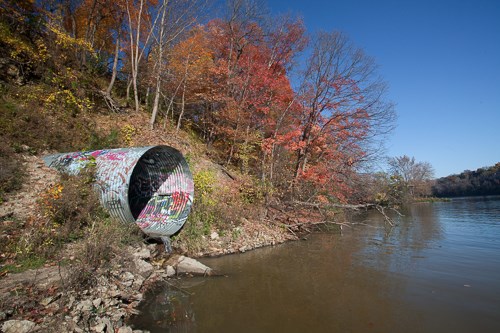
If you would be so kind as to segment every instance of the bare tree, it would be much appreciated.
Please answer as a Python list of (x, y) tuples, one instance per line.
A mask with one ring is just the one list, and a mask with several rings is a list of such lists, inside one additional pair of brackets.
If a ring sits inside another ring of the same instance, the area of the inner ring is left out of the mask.
[(197, 17), (202, 10), (207, 4), (206, 0), (185, 0), (181, 1), (166, 1), (161, 9), (160, 17), (160, 23), (154, 35), (155, 43), (155, 94), (150, 122), (151, 129), (153, 128), (159, 109), (161, 93), (162, 73), (164, 70), (165, 53), (171, 45), (197, 21)]
[(137, 5), (133, 0), (125, 0), (126, 4), (126, 9), (128, 20), (130, 51), (132, 85), (134, 93), (135, 108), (138, 113), (140, 107), (138, 89), (138, 84), (139, 64), (147, 49), (153, 32), (164, 8), (168, 4), (169, 0), (162, 1), (159, 5), (159, 9), (155, 10), (151, 10), (149, 1), (145, 0), (139, 0)]
[(407, 190), (411, 196), (419, 196), (429, 194), (431, 185), (430, 182), (434, 176), (434, 170), (430, 163), (426, 162), (417, 162), (414, 157), (404, 155), (402, 156), (389, 158), (388, 161), (389, 169), (390, 173), (400, 179), (403, 185)]

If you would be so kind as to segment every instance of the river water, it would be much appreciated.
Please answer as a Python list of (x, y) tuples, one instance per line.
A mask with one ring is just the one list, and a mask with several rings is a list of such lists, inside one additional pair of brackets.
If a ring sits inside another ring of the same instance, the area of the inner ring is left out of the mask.
[(377, 212), (368, 212), (352, 217), (352, 221), (360, 223), (350, 228), (344, 227), (341, 233), (321, 233), (310, 235), (304, 240), (235, 255), (200, 260), (224, 275), (220, 277), (183, 279), (156, 288), (148, 294), (140, 316), (134, 318), (132, 323), (136, 329), (146, 329), (152, 332), (408, 332), (471, 332), (500, 333), (500, 197), (457, 198), (450, 202), (414, 204), (397, 222), (396, 227), (390, 227)]

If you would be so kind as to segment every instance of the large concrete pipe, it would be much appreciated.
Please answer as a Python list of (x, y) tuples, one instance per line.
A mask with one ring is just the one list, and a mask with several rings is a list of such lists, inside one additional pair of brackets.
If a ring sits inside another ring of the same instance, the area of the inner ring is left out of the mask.
[(194, 193), (193, 178), (186, 161), (180, 152), (172, 147), (164, 146), (152, 146), (67, 153), (51, 155), (44, 157), (45, 164), (67, 174), (77, 174), (86, 166), (92, 163), (96, 164), (96, 180), (95, 187), (99, 194), (101, 203), (111, 215), (127, 223), (135, 223), (149, 236), (161, 238), (168, 242), (168, 237), (179, 231), (186, 221), (193, 201)]

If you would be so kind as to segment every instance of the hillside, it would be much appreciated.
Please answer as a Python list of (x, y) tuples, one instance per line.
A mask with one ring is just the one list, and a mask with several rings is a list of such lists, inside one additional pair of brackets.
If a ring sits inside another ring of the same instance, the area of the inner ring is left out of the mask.
[[(359, 204), (372, 200), (377, 190), (366, 185), (366, 179), (357, 175), (357, 168), (373, 153), (368, 146), (392, 127), (393, 115), (392, 104), (383, 100), (386, 86), (373, 75), (375, 66), (354, 47), (328, 51), (332, 62), (341, 57), (357, 76), (342, 77), (322, 66), (321, 53), (314, 52), (309, 64), (317, 64), (303, 80), (304, 90), (293, 91), (288, 75), (296, 57), (304, 50), (307, 41), (302, 21), (289, 18), (275, 19), (276, 26), (261, 26), (251, 16), (228, 22), (216, 17), (205, 25), (195, 25), (195, 7), (183, 14), (151, 1), (141, 15), (137, 6), (128, 7), (121, 1), (88, 2), (42, 2), (1, 0), (0, 10), (0, 267), (0, 320), (26, 318), (56, 332), (60, 323), (90, 329), (91, 325), (120, 325), (138, 303), (139, 294), (148, 284), (141, 271), (146, 265), (148, 277), (167, 275), (170, 260), (181, 255), (198, 256), (235, 253), (299, 238), (300, 233), (319, 226), (336, 228), (342, 217), (341, 206), (347, 203)], [(194, 206), (184, 227), (173, 239), (174, 256), (169, 258), (158, 240), (146, 238), (136, 226), (124, 226), (113, 219), (100, 206), (92, 187), (95, 169), (90, 168), (80, 176), (61, 175), (44, 165), (41, 158), (47, 154), (150, 145), (167, 145), (178, 149), (185, 157), (193, 174), (195, 189)], [(105, 291), (110, 307), (117, 302), (128, 311), (121, 316), (106, 323), (97, 321), (97, 314), (87, 305)], [(320, 45), (350, 45), (349, 40), (339, 32), (316, 36)], [(152, 16), (179, 13), (181, 26), (152, 26)], [(67, 314), (79, 312), (86, 316), (72, 323), (63, 320)], [(314, 74), (324, 73), (325, 77), (314, 87)], [(119, 290), (135, 295), (122, 298)], [(175, 38), (168, 39), (167, 33), (174, 33)], [(164, 273), (152, 274), (153, 268)]]
[(474, 171), (467, 170), (457, 175), (451, 175), (437, 179), (432, 189), (434, 195), (438, 197), (480, 196), (493, 195), (500, 195), (500, 163), (498, 163), (493, 166), (480, 168)]

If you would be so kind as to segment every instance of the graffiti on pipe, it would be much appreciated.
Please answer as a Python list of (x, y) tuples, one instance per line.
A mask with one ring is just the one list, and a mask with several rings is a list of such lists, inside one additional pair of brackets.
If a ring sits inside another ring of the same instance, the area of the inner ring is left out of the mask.
[(194, 192), (193, 178), (186, 161), (180, 152), (172, 147), (164, 146), (150, 146), (67, 153), (45, 156), (44, 160), (47, 165), (67, 174), (78, 174), (82, 169), (90, 164), (96, 164), (96, 180), (94, 186), (99, 195), (101, 203), (109, 212), (113, 216), (127, 223), (135, 223), (148, 235), (154, 237), (168, 237), (179, 231), (186, 221), (193, 202)]

